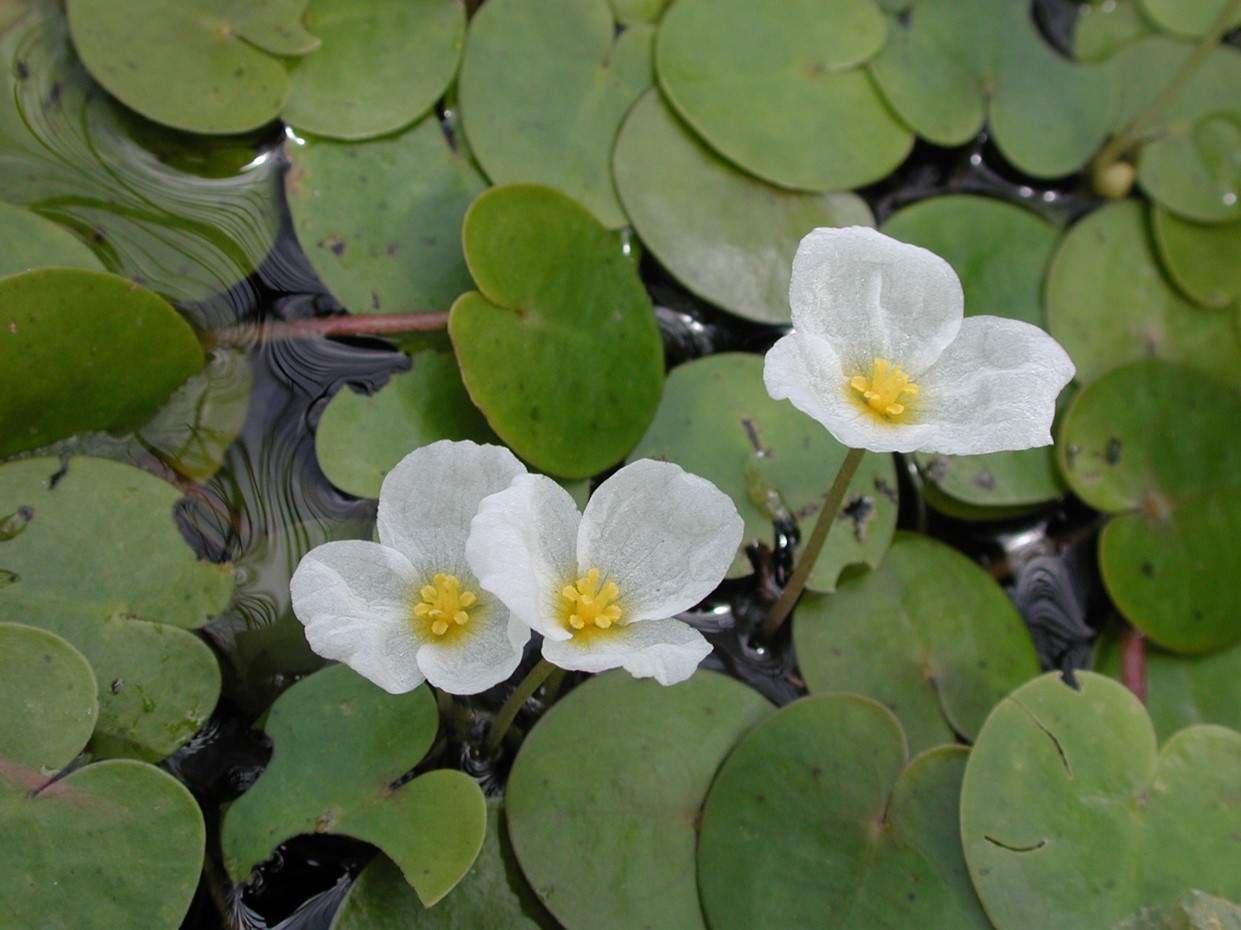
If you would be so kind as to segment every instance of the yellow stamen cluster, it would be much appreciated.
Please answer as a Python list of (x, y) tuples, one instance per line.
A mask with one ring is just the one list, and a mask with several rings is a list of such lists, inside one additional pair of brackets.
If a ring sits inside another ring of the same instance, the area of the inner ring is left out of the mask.
[(621, 608), (613, 602), (619, 597), (619, 589), (613, 581), (607, 581), (600, 590), (600, 571), (596, 568), (592, 568), (573, 584), (564, 586), (561, 593), (564, 600), (562, 620), (566, 628), (572, 631), (580, 631), (593, 628), (605, 630), (620, 621), (622, 614)]
[(432, 634), (437, 637), (443, 637), (451, 629), (464, 627), (470, 619), (467, 609), (476, 603), (477, 597), (472, 591), (460, 589), (460, 580), (455, 576), (437, 573), (430, 584), (423, 586), (419, 592), (422, 600), (413, 607), (414, 617), (426, 624)]
[(871, 373), (870, 377), (860, 374), (853, 377), (849, 383), (851, 388), (859, 392), (869, 408), (880, 416), (887, 417), (896, 417), (905, 412), (906, 405), (901, 402), (903, 398), (912, 397), (918, 394), (918, 386), (910, 382), (908, 374), (898, 366), (893, 366), (886, 359), (874, 358)]

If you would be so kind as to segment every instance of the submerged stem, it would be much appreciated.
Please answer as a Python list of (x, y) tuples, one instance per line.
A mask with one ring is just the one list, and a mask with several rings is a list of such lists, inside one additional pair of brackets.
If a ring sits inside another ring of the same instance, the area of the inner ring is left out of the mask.
[(779, 597), (768, 614), (760, 630), (760, 640), (769, 641), (787, 618), (803, 590), (825, 542), (828, 533), (839, 511), (849, 484), (865, 453), (864, 449), (850, 449), (831, 485), (814, 527), (793, 572)]
[(517, 715), (526, 702), (557, 668), (545, 659), (541, 659), (530, 671), (509, 696), (495, 718), (490, 731), (483, 745), (484, 752), (489, 755), (495, 752), (502, 742)]
[(1121, 632), (1120, 645), (1121, 681), (1141, 702), (1145, 703), (1145, 639), (1141, 632), (1126, 624)]
[(212, 346), (241, 344), (246, 346), (257, 338), (263, 341), (280, 341), (321, 336), (334, 336), (395, 335), (444, 329), (448, 323), (449, 312), (426, 312), (402, 314), (322, 317), (287, 321), (269, 321), (257, 326), (237, 326), (210, 331), (206, 335)]

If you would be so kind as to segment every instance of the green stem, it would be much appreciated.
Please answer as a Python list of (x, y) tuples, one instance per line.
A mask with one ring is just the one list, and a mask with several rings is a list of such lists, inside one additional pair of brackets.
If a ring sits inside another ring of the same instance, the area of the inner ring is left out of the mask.
[(323, 336), (397, 335), (443, 329), (447, 326), (449, 314), (445, 312), (358, 316), (338, 316), (286, 321), (270, 321), (258, 326), (237, 326), (210, 331), (204, 335), (211, 348), (222, 345), (250, 345), (256, 338), (266, 341), (278, 341)]
[(1121, 132), (1117, 133), (1099, 153), (1094, 160), (1094, 169), (1097, 174), (1128, 153), (1160, 119), (1184, 89), (1190, 78), (1196, 73), (1208, 56), (1219, 43), (1241, 6), (1241, 0), (1231, 0), (1222, 7), (1218, 16), (1196, 47), (1150, 105), (1133, 119)]
[(541, 659), (519, 684), (507, 699), (494, 720), (483, 747), (485, 754), (490, 755), (497, 750), (519, 712), (525, 703), (557, 668), (545, 659)]
[(841, 465), (828, 493), (815, 525), (792, 574), (779, 597), (768, 614), (760, 631), (760, 640), (768, 643), (789, 615), (802, 592), (842, 504), (847, 488), (865, 453), (863, 449), (850, 449)]

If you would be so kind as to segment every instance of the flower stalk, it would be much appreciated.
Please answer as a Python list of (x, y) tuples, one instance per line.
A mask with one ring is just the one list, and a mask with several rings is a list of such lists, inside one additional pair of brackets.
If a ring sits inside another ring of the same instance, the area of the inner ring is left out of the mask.
[(543, 658), (536, 664), (508, 697), (495, 718), (483, 746), (485, 756), (490, 756), (496, 752), (524, 704), (558, 668)]

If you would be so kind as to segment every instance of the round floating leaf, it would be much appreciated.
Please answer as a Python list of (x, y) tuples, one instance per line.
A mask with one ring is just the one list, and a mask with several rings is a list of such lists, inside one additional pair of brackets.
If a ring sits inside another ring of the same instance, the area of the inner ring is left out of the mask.
[(778, 4), (756, 4), (743, 0), (678, 0), (663, 17), (656, 40), (656, 63), (660, 85), (674, 108), (716, 151), (748, 172), (782, 186), (815, 190), (845, 190), (884, 178), (910, 152), (913, 136), (885, 105), (863, 69), (855, 68), (882, 48), (887, 32), (884, 16), (872, 0), (836, 0), (828, 17), (821, 0), (786, 0)]
[(163, 299), (125, 279), (107, 273), (59, 268), (36, 270), (0, 279), (0, 421), (6, 428), (0, 439), (0, 456), (39, 447), (69, 435), (88, 430), (122, 430), (140, 423), (166, 401), (170, 393), (203, 366), (203, 354), (193, 331)]
[[(1041, 295), (1042, 283), (1059, 235), (1052, 224), (1022, 208), (991, 198), (968, 195), (950, 195), (926, 199), (898, 211), (885, 222), (881, 231), (893, 237), (928, 249), (947, 260), (961, 278), (967, 315), (985, 314), (1020, 320), (1040, 327), (1044, 326)], [(1037, 504), (1059, 498), (1064, 489), (1049, 447), (977, 456), (947, 456), (919, 453), (914, 456), (926, 480), (953, 499), (978, 507), (1010, 507)]]
[(1117, 924), (1112, 930), (1241, 930), (1241, 907), (1226, 900), (1197, 891), (1191, 891), (1179, 896), (1174, 904), (1144, 908)]
[(559, 930), (560, 925), (551, 919), (521, 874), (508, 841), (502, 805), (497, 799), (488, 800), (487, 829), (479, 856), (459, 884), (432, 909), (425, 909), (396, 866), (384, 856), (377, 857), (361, 874), (348, 893), (332, 925), (332, 930), (406, 930), (414, 926), (424, 930)]
[(24, 459), (0, 467), (0, 579), (0, 622), (20, 622), (47, 628), (68, 640), (90, 660), (99, 686), (100, 710), (93, 746), (96, 752), (160, 759), (188, 740), (213, 710), (220, 688), (219, 668), (209, 648), (184, 629), (201, 625), (227, 606), (233, 587), (231, 566), (200, 563), (173, 523), (172, 508), (181, 497), (176, 488), (137, 469), (107, 460), (79, 458), (65, 462), (55, 459)]
[(1100, 567), (1110, 596), (1124, 615), (1154, 641), (1177, 652), (1207, 652), (1241, 640), (1241, 577), (1235, 571), (1234, 542), (1241, 534), (1241, 449), (1232, 430), (1220, 426), (1241, 422), (1241, 399), (1235, 390), (1197, 371), (1153, 360), (1116, 369), (1084, 388), (1074, 399), (1063, 422), (1058, 444), (1065, 476), (1074, 492), (1093, 507), (1116, 515), (1103, 530), (1100, 542)]
[[(771, 545), (773, 519), (782, 507), (798, 519), (805, 537), (816, 519), (830, 483), (848, 450), (837, 442), (819, 424), (787, 403), (773, 400), (763, 386), (763, 360), (756, 355), (723, 353), (682, 364), (669, 373), (656, 418), (629, 458), (653, 458), (675, 462), (692, 473), (708, 478), (732, 498), (745, 522), (745, 535), (729, 573), (733, 578), (751, 571), (743, 546), (756, 541)], [(849, 564), (878, 565), (888, 547), (897, 521), (896, 471), (891, 456), (867, 453), (849, 487), (837, 524), (812, 572), (810, 583), (815, 590), (832, 590), (841, 571)]]
[(788, 292), (792, 259), (801, 238), (813, 228), (825, 226), (873, 225), (873, 218), (865, 202), (852, 193), (815, 194), (782, 190), (739, 171), (701, 143), (669, 109), (659, 94), (652, 90), (630, 111), (617, 141), (613, 167), (618, 193), (644, 245), (692, 292), (728, 311), (753, 321), (786, 323), (789, 319)]
[(805, 596), (798, 606), (793, 631), (799, 667), (810, 692), (855, 692), (884, 703), (901, 721), (912, 752), (955, 741), (958, 735), (972, 741), (992, 707), (1016, 686), (1036, 676), (1041, 668), (1025, 624), (1002, 589), (971, 561), (944, 544), (925, 538), (901, 533), (877, 569), (845, 579), (832, 596)]
[(616, 463), (635, 445), (654, 415), (662, 386), (663, 344), (645, 290), (617, 240), (587, 210), (556, 190), (536, 185), (506, 185), (484, 192), (469, 210), (462, 228), (466, 258), (479, 291), (464, 294), (453, 306), (449, 329), (468, 393), (506, 444), (538, 469), (566, 477), (586, 477)]
[(301, 16), (307, 0), (272, 0), (259, 4), (238, 4), (223, 0), (67, 0), (66, 9), (74, 45), (91, 75), (121, 102), (155, 122), (192, 132), (219, 134), (242, 132), (266, 124), (278, 115), (289, 94), (289, 79), (278, 55), (301, 55), (315, 48), (319, 42), (301, 27)]
[(322, 280), (342, 304), (356, 313), (403, 313), (447, 310), (455, 298), (471, 286), (459, 242), (461, 223), (469, 204), (486, 185), (469, 163), (450, 146), (437, 119), (429, 117), (399, 135), (361, 143), (343, 143), (310, 138), (286, 148), (292, 165), (285, 182), (288, 201), (298, 239)]
[(886, 49), (869, 66), (880, 88), (896, 112), (921, 136), (940, 145), (961, 145), (979, 132), (988, 116), (997, 146), (1011, 163), (1035, 177), (1054, 177), (1076, 171), (1092, 156), (1111, 125), (1113, 84), (1106, 69), (1066, 61), (1043, 42), (1032, 21), (1028, 4), (1011, 0), (923, 0), (909, 13), (906, 25), (893, 24)]
[(426, 907), (433, 905), (463, 877), (481, 849), (486, 823), (486, 805), (480, 788), (470, 777), (456, 770), (436, 769), (393, 787), (429, 750), (438, 729), (438, 710), (431, 692), (425, 687), (400, 695), (390, 695), (341, 664), (314, 673), (285, 692), (272, 706), (262, 727), (275, 745), (271, 762), (256, 783), (227, 810), (221, 834), (225, 866), (234, 881), (240, 882), (283, 841), (298, 834), (333, 832), (373, 843), (397, 864)]
[(94, 674), (87, 659), (68, 642), (55, 634), (33, 627), (0, 622), (0, 705), (5, 709), (0, 718), (0, 772), (13, 765), (47, 775), (57, 772), (69, 764), (90, 738), (98, 712), (97, 686)]
[[(1146, 705), (1159, 739), (1165, 740), (1184, 727), (1202, 723), (1217, 724), (1241, 731), (1241, 645), (1235, 645), (1225, 650), (1207, 655), (1188, 657), (1175, 655), (1148, 643), (1145, 648)], [(1121, 672), (1119, 638), (1113, 634), (1101, 638), (1095, 665), (1097, 671), (1119, 680)]]
[(634, 25), (616, 35), (607, 0), (489, 0), (472, 20), (460, 78), (461, 115), (473, 153), (494, 183), (535, 182), (559, 188), (591, 211), (605, 226), (616, 229), (628, 222), (613, 187), (610, 169), (612, 149), (621, 121), (634, 102), (652, 84), (651, 27)]
[(962, 857), (957, 822), (957, 798), (967, 752), (961, 747), (942, 747), (916, 757), (906, 768), (906, 746), (899, 722), (881, 705), (857, 695), (819, 695), (793, 702), (753, 729), (730, 754), (713, 783), (703, 812), (698, 867), (703, 906), (712, 929), (830, 927), (834, 930), (925, 927), (989, 928), (970, 886)]
[[(1218, 21), (1223, 12), (1228, 0), (1138, 0), (1133, 5), (1139, 8), (1144, 15), (1162, 31), (1186, 38), (1200, 38), (1205, 36)], [(1227, 32), (1241, 25), (1241, 10), (1234, 9), (1221, 32)]]
[(102, 271), (103, 267), (94, 254), (82, 241), (62, 227), (20, 207), (0, 202), (0, 277), (38, 268), (56, 266)]
[(1241, 897), (1241, 872), (1236, 867), (1237, 836), (1241, 834), (1241, 733), (1207, 725), (1183, 730), (1157, 750), (1154, 732), (1142, 705), (1120, 684), (1089, 672), (1079, 672), (1076, 691), (1051, 673), (1024, 685), (992, 711), (970, 755), (961, 792), (961, 832), (968, 869), (985, 908), (998, 930), (1042, 930), (1047, 927), (1110, 927), (1140, 907), (1169, 900), (1192, 887), (1233, 899)]
[(1200, 305), (1213, 308), (1225, 307), (1241, 299), (1241, 225), (1241, 221), (1223, 224), (1202, 224), (1183, 219), (1156, 205), (1152, 211), (1152, 224), (1159, 255), (1169, 276), (1182, 293)]
[(1095, 61), (1107, 58), (1120, 48), (1132, 41), (1150, 35), (1153, 30), (1141, 13), (1136, 2), (1120, 3), (1094, 3), (1080, 6), (1073, 31), (1073, 51), (1076, 58), (1082, 61)]
[(430, 110), (455, 76), (465, 33), (465, 9), (457, 0), (309, 0), (304, 18), (306, 27), (323, 42), (316, 52), (296, 62), (291, 71), (291, 93), (280, 115), (298, 130), (339, 139), (364, 139), (400, 129)]
[(671, 0), (609, 0), (614, 17), (620, 25), (627, 26), (637, 23), (657, 23)]
[(414, 356), (411, 370), (394, 374), (385, 387), (370, 397), (342, 388), (325, 409), (316, 436), (316, 450), (321, 468), (336, 487), (355, 496), (377, 498), (384, 477), (409, 451), (442, 439), (471, 440), (480, 443), (496, 443), (496, 437), (466, 392), (454, 358), (426, 350)]
[(1077, 222), (1063, 238), (1050, 267), (1046, 288), (1049, 332), (1065, 347), (1076, 364), (1078, 380), (1086, 384), (1110, 368), (1151, 356), (1181, 362), (1231, 380), (1241, 380), (1241, 349), (1235, 324), (1228, 315), (1206, 312), (1183, 299), (1166, 280), (1153, 250), (1144, 207), (1133, 200), (1104, 206)]
[(526, 739), (512, 769), (508, 787), (508, 819), (514, 851), (530, 883), (559, 922), (571, 930), (631, 930), (635, 927), (704, 929), (695, 877), (696, 820), (709, 784), (724, 757), (743, 734), (772, 710), (756, 692), (718, 674), (700, 671), (685, 682), (670, 688), (617, 671), (592, 678), (554, 706)]

